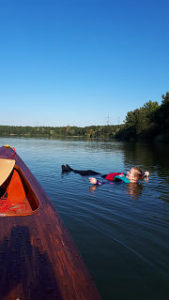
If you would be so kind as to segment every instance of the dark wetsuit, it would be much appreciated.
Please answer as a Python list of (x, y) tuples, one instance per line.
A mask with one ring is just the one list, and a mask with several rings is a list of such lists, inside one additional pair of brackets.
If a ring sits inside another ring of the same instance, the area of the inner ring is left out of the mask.
[(68, 165), (62, 165), (62, 173), (67, 173), (72, 171), (72, 172), (80, 174), (82, 176), (98, 175), (102, 175), (101, 174), (92, 170), (76, 170), (72, 168)]

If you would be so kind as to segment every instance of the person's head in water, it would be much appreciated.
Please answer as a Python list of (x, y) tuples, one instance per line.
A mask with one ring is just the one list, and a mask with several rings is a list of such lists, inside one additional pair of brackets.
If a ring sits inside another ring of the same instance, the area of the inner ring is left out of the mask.
[(130, 181), (131, 182), (137, 182), (139, 180), (144, 179), (148, 179), (149, 176), (149, 172), (147, 171), (144, 172), (144, 174), (140, 168), (135, 166), (136, 167), (133, 167), (128, 171), (126, 176)]

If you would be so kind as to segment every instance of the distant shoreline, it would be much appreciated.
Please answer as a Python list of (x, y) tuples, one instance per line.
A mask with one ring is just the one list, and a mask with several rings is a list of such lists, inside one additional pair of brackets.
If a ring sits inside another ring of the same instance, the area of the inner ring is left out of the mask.
[(109, 140), (116, 139), (120, 141), (129, 141), (133, 142), (137, 141), (158, 142), (169, 143), (169, 92), (166, 92), (166, 94), (162, 96), (162, 102), (160, 105), (155, 100), (154, 102), (150, 100), (141, 107), (127, 113), (126, 118), (124, 123), (120, 125), (94, 125), (82, 127), (72, 126), (68, 125), (63, 127), (41, 126), (37, 127), (27, 126), (6, 126), (0, 125), (0, 136), (33, 137), (65, 138), (75, 138), (100, 139), (104, 139)]
[(70, 125), (63, 127), (50, 127), (42, 126), (38, 127), (28, 126), (6, 126), (0, 125), (0, 137), (8, 136), (9, 137), (39, 137), (60, 138), (71, 138), (69, 137), (76, 138), (80, 138), (101, 139), (110, 139), (114, 138), (117, 133), (120, 129), (122, 125), (107, 125), (103, 126), (97, 125), (84, 127), (68, 126)]

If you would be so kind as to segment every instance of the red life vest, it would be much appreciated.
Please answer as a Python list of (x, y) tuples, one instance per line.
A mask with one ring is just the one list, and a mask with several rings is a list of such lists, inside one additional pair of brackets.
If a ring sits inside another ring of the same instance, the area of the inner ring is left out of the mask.
[(105, 178), (106, 180), (113, 181), (114, 177), (119, 175), (123, 175), (125, 173), (109, 173)]

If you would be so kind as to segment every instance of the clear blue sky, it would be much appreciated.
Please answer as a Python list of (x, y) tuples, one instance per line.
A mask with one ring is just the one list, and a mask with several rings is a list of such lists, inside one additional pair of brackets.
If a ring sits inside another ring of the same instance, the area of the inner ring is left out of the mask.
[(106, 124), (108, 120), (110, 124), (122, 123), (125, 118), (127, 112), (141, 106), (150, 99), (161, 103), (161, 95), (166, 93), (169, 87), (169, 1), (144, 0), (140, 1), (121, 0), (115, 1), (101, 0), (0, 0), (0, 90), (1, 112), (0, 124), (13, 125), (33, 125), (60, 126), (73, 125), (80, 126)]

